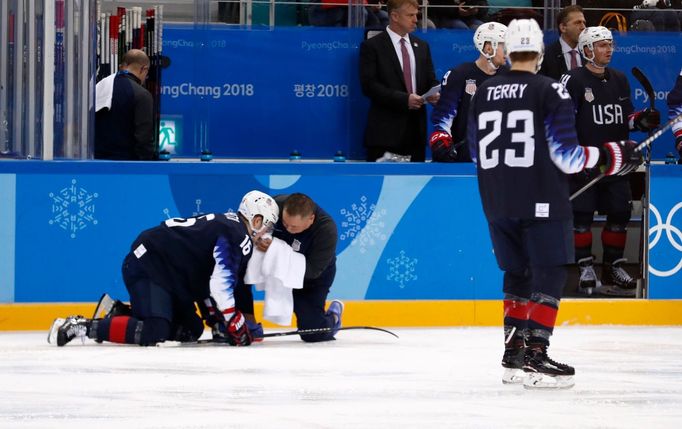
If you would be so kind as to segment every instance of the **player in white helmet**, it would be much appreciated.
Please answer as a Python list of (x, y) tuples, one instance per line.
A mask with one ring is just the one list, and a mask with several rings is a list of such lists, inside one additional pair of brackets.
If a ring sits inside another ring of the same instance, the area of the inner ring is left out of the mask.
[[(91, 320), (78, 315), (55, 320), (47, 340), (62, 347), (75, 338), (90, 338), (99, 342), (106, 341), (117, 343), (151, 345), (168, 340), (183, 341), (196, 341), (204, 331), (203, 321), (213, 328), (214, 340), (226, 342), (232, 345), (245, 346), (251, 344), (253, 338), (242, 313), (235, 308), (235, 289), (241, 285), (254, 247), (252, 240), (274, 227), (279, 217), (279, 209), (273, 198), (259, 191), (251, 191), (242, 198), (238, 213), (214, 213), (188, 218), (171, 218), (152, 228), (144, 231), (136, 238), (123, 262), (123, 279), (130, 296), (130, 311), (110, 313)], [(195, 303), (199, 306), (202, 318), (197, 315)]]
[[(580, 144), (602, 149), (606, 142), (630, 139), (630, 131), (647, 131), (655, 129), (660, 124), (660, 115), (657, 110), (646, 109), (634, 111), (629, 83), (624, 73), (609, 66), (614, 52), (614, 44), (612, 32), (603, 26), (587, 27), (580, 35), (578, 47), (586, 62), (584, 66), (567, 72), (561, 79), (572, 99), (576, 116), (576, 126)], [(637, 281), (626, 271), (624, 253), (627, 236), (627, 227), (630, 221), (632, 195), (629, 177), (615, 177), (603, 180), (573, 200), (574, 230), (575, 251), (580, 273), (577, 292), (584, 295), (600, 294), (610, 296), (635, 297)], [(592, 228), (594, 213), (598, 210), (606, 215), (606, 222), (601, 232), (603, 263), (601, 278), (597, 277), (592, 252)], [(573, 175), (570, 180), (572, 193), (581, 188), (596, 176), (598, 172)]]
[(566, 175), (602, 164), (606, 175), (626, 172), (640, 164), (641, 157), (633, 153), (634, 143), (610, 143), (602, 155), (598, 149), (579, 146), (576, 134), (573, 108), (570, 98), (561, 84), (552, 78), (536, 74), (544, 52), (543, 34), (537, 22), (531, 19), (511, 20), (505, 36), (505, 50), (511, 62), (510, 72), (489, 79), (481, 85), (472, 99), (469, 114), (467, 139), (477, 167), (479, 189), (497, 262), (504, 275), (503, 283), (504, 301), (503, 309), (505, 351), (502, 360), (504, 383), (523, 383), (528, 388), (568, 388), (573, 386), (574, 367), (551, 360), (547, 353), (567, 275), (566, 264), (573, 262), (571, 209)]
[(473, 62), (464, 63), (448, 71), (443, 77), (441, 84), (441, 96), (432, 113), (431, 119), (434, 129), (430, 137), (430, 144), (433, 162), (471, 162), (467, 146), (462, 144), (466, 133), (466, 120), (468, 108), (471, 97), (482, 82), (495, 75), (506, 71), (504, 51), (504, 38), (507, 26), (496, 22), (489, 22), (479, 26), (474, 34), (473, 41), (475, 46), (479, 53), (479, 57)]
[[(674, 86), (667, 96), (667, 103), (669, 111), (669, 118), (672, 119), (682, 114), (682, 69), (677, 78)], [(678, 163), (682, 163), (682, 122), (676, 122), (672, 128), (672, 132), (675, 138), (675, 148), (681, 157)]]

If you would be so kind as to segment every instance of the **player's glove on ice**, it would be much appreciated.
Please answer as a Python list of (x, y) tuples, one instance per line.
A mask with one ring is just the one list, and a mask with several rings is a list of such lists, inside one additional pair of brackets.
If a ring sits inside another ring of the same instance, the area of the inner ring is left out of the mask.
[(430, 146), (432, 153), (432, 160), (435, 162), (456, 162), (457, 151), (454, 147), (452, 137), (444, 131), (434, 131), (430, 137)]
[(234, 346), (247, 346), (251, 344), (253, 340), (252, 336), (247, 326), (246, 320), (241, 312), (237, 311), (228, 319), (218, 323), (213, 327), (213, 341), (226, 342)]
[(630, 140), (625, 141), (613, 142), (606, 143), (602, 146), (600, 159), (601, 169), (605, 176), (620, 175), (625, 175), (637, 169), (643, 162), (641, 151), (634, 151), (637, 146), (637, 142)]
[(631, 119), (633, 123), (633, 128), (642, 131), (650, 131), (656, 128), (660, 125), (660, 114), (659, 110), (647, 108), (633, 113)]

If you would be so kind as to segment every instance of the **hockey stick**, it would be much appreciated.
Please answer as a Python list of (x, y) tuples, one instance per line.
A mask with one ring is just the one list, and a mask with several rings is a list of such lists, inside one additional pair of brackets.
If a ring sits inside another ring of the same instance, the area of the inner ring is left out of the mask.
[[(265, 333), (261, 338), (266, 338), (286, 336), (297, 335), (305, 335), (331, 332), (334, 328), (318, 328), (316, 329), (296, 330), (290, 331), (269, 333)], [(396, 338), (400, 338), (396, 334), (386, 329), (369, 326), (349, 326), (347, 327), (341, 327), (337, 330), (357, 330), (361, 329), (366, 330), (373, 330), (388, 333)], [(204, 339), (189, 343), (183, 343), (183, 345), (204, 344), (228, 345), (228, 342), (216, 341), (212, 339)]]
[(655, 93), (652, 85), (649, 80), (639, 68), (633, 67), (631, 71), (633, 75), (639, 82), (642, 86), (646, 93), (649, 98), (649, 103), (650, 109), (655, 110)]
[[(647, 138), (637, 145), (634, 150), (635, 152), (639, 152), (649, 145), (663, 134), (669, 130), (675, 123), (682, 121), (682, 114), (681, 114), (671, 119), (664, 125), (654, 132)], [(572, 201), (591, 187), (606, 175), (602, 172), (596, 177), (569, 197), (569, 201)]]

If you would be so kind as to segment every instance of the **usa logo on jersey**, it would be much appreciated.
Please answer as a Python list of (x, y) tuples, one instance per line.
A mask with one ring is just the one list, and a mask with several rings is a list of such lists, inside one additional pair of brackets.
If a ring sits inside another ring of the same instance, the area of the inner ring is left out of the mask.
[(473, 96), (476, 91), (477, 87), (475, 79), (467, 79), (466, 82), (465, 88), (465, 92), (470, 95)]
[(594, 95), (592, 89), (588, 87), (585, 88), (585, 93), (584, 97), (587, 102), (591, 102), (594, 101)]

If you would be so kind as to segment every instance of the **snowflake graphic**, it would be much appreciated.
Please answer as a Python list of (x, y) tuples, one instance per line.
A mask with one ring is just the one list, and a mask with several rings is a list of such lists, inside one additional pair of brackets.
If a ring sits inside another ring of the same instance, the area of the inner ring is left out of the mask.
[(51, 192), (48, 194), (52, 201), (52, 214), (53, 218), (48, 221), (50, 225), (56, 224), (61, 228), (69, 232), (72, 239), (76, 237), (76, 232), (86, 228), (90, 224), (95, 225), (99, 222), (94, 218), (95, 210), (94, 200), (99, 197), (97, 193), (89, 193), (86, 189), (77, 186), (77, 180), (71, 179), (71, 185), (62, 189), (56, 193)]
[(418, 260), (407, 257), (404, 250), (401, 250), (399, 256), (395, 258), (388, 258), (387, 263), (389, 266), (389, 273), (387, 276), (387, 280), (392, 280), (397, 283), (401, 289), (405, 288), (407, 283), (414, 280), (417, 280), (416, 267)]
[(340, 235), (340, 240), (352, 240), (350, 245), (356, 245), (360, 246), (360, 252), (365, 253), (367, 247), (374, 246), (378, 240), (386, 240), (386, 234), (384, 233), (385, 225), (382, 219), (386, 214), (386, 210), (376, 210), (376, 204), (367, 205), (367, 197), (363, 195), (360, 199), (360, 204), (351, 204), (351, 209), (341, 209), (340, 213), (346, 219), (341, 222), (342, 233)]

